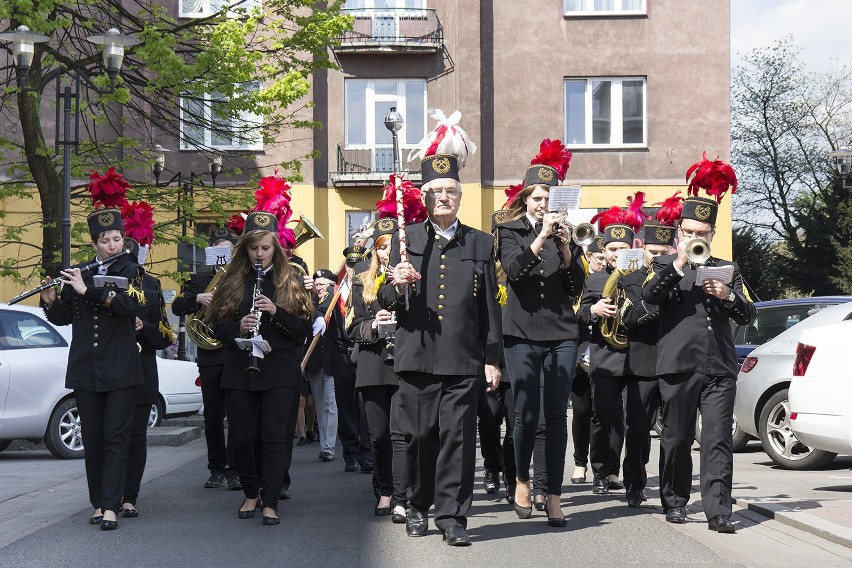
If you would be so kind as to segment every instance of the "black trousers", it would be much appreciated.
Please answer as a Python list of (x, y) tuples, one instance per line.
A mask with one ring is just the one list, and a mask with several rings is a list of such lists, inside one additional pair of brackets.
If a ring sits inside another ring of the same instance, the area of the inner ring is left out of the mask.
[(399, 400), (400, 396), (398, 387), (391, 399), (390, 433), (393, 452), (393, 463), (392, 467), (393, 479), (393, 493), (391, 501), (391, 507), (401, 506), (408, 509), (408, 495), (409, 487), (406, 437), (400, 425)]
[[(483, 458), (485, 469), (495, 472), (502, 472), (508, 485), (514, 485), (516, 473), (514, 454), (513, 429), (515, 411), (513, 394), (509, 383), (503, 380), (496, 390), (490, 392), (482, 391), (478, 403), (478, 429), (480, 441), (480, 452)], [(501, 429), (505, 419), (507, 425), (505, 435), (501, 441)]]
[[(286, 466), (286, 436), (292, 437), (292, 430), (287, 431), (287, 425), (293, 422), (290, 416), (297, 407), (299, 393), (296, 388), (280, 387), (262, 391), (250, 391), (231, 389), (227, 391), (226, 404), (236, 467), (246, 498), (261, 498), (265, 507), (270, 507), (276, 510)], [(259, 420), (261, 456), (259, 467), (255, 453), (255, 444), (258, 433)]]
[(656, 410), (659, 404), (659, 388), (657, 379), (653, 377), (640, 377), (632, 376), (627, 378), (626, 385), (626, 418), (624, 476), (628, 489), (637, 490), (643, 490), (647, 483), (647, 474), (646, 467), (649, 461), (651, 444), (651, 438), (650, 431), (653, 426)]
[(485, 389), (484, 379), (476, 376), (451, 376), (409, 372), (400, 374), (399, 403), (400, 426), (406, 438), (410, 506), (424, 514), (435, 504), (435, 525), (442, 530), (454, 526), (467, 527), (467, 517), (472, 501), (476, 452), (476, 423), (479, 392)]
[(359, 429), (359, 420), (355, 386), (356, 380), (356, 373), (347, 356), (341, 352), (335, 351), (331, 354), (332, 362), (332, 375), (334, 380), (335, 396), (338, 415), (338, 439), (342, 445), (344, 462), (348, 464), (363, 458)]
[(393, 399), (400, 387), (393, 385), (376, 385), (363, 387), (359, 389), (364, 402), (366, 418), (369, 426), (369, 438), (376, 480), (381, 496), (392, 496), (394, 492), (394, 468), (400, 465), (405, 469), (404, 460), (400, 464), (396, 463), (400, 453), (404, 459), (405, 439), (398, 436), (395, 441), (392, 435), (393, 405)]
[(591, 420), (592, 416), (592, 400), (590, 380), (588, 373), (582, 369), (578, 368), (573, 381), (570, 397), (572, 409), (572, 423), (573, 457), (575, 466), (586, 468), (588, 463), (589, 453)]
[(660, 493), (664, 509), (685, 505), (689, 502), (692, 479), (691, 445), (694, 438), (696, 412), (699, 408), (702, 415), (702, 430), (700, 444), (700, 475), (702, 506), (708, 520), (718, 515), (731, 515), (731, 493), (733, 466), (731, 420), (736, 390), (736, 378), (712, 376), (700, 374), (670, 374), (659, 377), (658, 382), (662, 404), (663, 428), (661, 439)]
[(136, 505), (147, 460), (147, 436), (148, 422), (151, 411), (151, 404), (138, 404), (134, 406), (130, 440), (128, 448), (127, 463), (122, 503), (129, 503)]
[(619, 465), (625, 430), (624, 403), (625, 378), (616, 376), (592, 376), (590, 379), (593, 409), (590, 430), (590, 459), (593, 472), (595, 476), (606, 477), (610, 475), (618, 475)]
[[(296, 396), (294, 396), (288, 414), (288, 420), (285, 426), (285, 439), (284, 471), (282, 478), (282, 488), (289, 489), (291, 485), (290, 469), (294, 446), (294, 440), (293, 433), (295, 432), (298, 415), (299, 404), (301, 396), (301, 387), (296, 392)], [(262, 460), (262, 450), (260, 453)]]
[(127, 466), (127, 455), (132, 429), (137, 390), (136, 386), (104, 392), (95, 392), (75, 390), (74, 393), (81, 421), (85, 447), (85, 464), (90, 502), (93, 508), (118, 512), (120, 508)]
[(208, 470), (212, 473), (220, 473), (229, 475), (235, 475), (233, 451), (229, 440), (226, 444), (226, 436), (224, 421), (226, 417), (225, 392), (221, 387), (221, 381), (224, 365), (199, 367), (199, 372), (204, 410), (204, 422), (205, 436), (208, 453)]

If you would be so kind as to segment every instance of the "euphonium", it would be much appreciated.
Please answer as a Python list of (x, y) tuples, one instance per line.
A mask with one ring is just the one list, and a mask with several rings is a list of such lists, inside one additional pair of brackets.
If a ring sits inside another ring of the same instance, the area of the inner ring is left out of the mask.
[(315, 225), (306, 217), (300, 214), (300, 219), (294, 229), (295, 241), (294, 249), (315, 238), (323, 239), (324, 237)]
[(622, 316), (623, 310), (630, 306), (632, 302), (627, 298), (623, 289), (618, 286), (619, 280), (622, 277), (635, 271), (631, 269), (621, 269), (615, 268), (607, 280), (602, 291), (602, 298), (611, 298), (613, 304), (616, 308), (616, 314), (612, 317), (601, 318), (600, 325), (600, 331), (602, 336), (606, 343), (616, 349), (621, 350), (625, 349), (628, 345), (627, 333), (622, 320)]
[[(207, 316), (207, 307), (201, 305), (197, 311), (187, 316), (186, 323), (187, 334), (197, 347), (203, 350), (210, 351), (220, 350), (224, 345), (219, 341), (214, 339), (212, 329), (206, 320)], [(204, 293), (212, 293), (225, 273), (226, 269), (225, 266), (217, 266), (217, 271), (212, 280), (205, 290)]]
[(695, 238), (687, 242), (686, 248), (686, 252), (688, 260), (691, 264), (698, 265), (702, 265), (706, 263), (711, 254), (711, 250), (710, 243), (704, 239), (699, 238)]

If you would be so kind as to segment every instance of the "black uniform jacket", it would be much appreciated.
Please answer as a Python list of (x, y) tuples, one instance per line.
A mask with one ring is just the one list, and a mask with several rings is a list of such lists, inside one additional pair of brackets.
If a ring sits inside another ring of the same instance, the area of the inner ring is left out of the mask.
[[(143, 384), (142, 368), (136, 342), (135, 317), (141, 301), (143, 268), (126, 256), (112, 263), (108, 268), (107, 275), (128, 278), (129, 286), (127, 290), (93, 286), (96, 269), (82, 276), (88, 291), (83, 295), (77, 294), (71, 286), (64, 286), (57, 300), (45, 312), (48, 320), (56, 325), (72, 325), (72, 336), (65, 383), (66, 388), (94, 392), (105, 392)], [(110, 291), (116, 292), (108, 309), (105, 305)], [(78, 269), (86, 264), (75, 265)]]
[[(260, 334), (270, 345), (271, 351), (258, 360), (259, 371), (255, 373), (245, 373), (249, 363), (250, 351), (238, 348), (234, 340), (240, 336), (240, 319), (251, 311), (253, 303), (254, 277), (247, 281), (241, 305), (234, 320), (219, 322), (214, 325), (214, 337), (225, 344), (225, 359), (221, 387), (228, 389), (258, 391), (281, 387), (300, 388), (302, 377), (300, 366), (304, 350), (304, 344), (311, 331), (311, 321), (286, 313), (280, 306), (273, 317), (262, 311)], [(263, 279), (262, 294), (270, 298), (274, 298), (274, 287), (271, 279)]]
[(524, 217), (498, 226), (499, 244), (498, 257), (508, 277), (507, 298), (502, 321), (504, 335), (535, 341), (579, 340), (578, 321), (572, 305), (574, 297), (580, 295), (583, 288), (584, 272), (580, 259), (583, 251), (571, 244), (572, 261), (568, 268), (562, 269), (562, 253), (554, 239), (548, 238), (537, 257), (530, 249), (537, 235), (528, 218)]
[[(185, 316), (196, 312), (200, 307), (196, 300), (197, 294), (204, 293), (214, 278), (215, 272), (212, 271), (208, 272), (201, 272), (191, 275), (190, 279), (184, 283), (181, 293), (172, 302), (172, 311), (175, 316)], [(199, 348), (197, 351), (197, 365), (200, 367), (206, 367), (220, 365), (224, 365), (224, 349), (212, 350), (207, 350)]]
[(756, 312), (754, 305), (744, 296), (742, 279), (737, 264), (710, 257), (707, 264), (711, 266), (734, 265), (733, 283), (729, 284), (734, 291), (735, 299), (729, 303), (707, 294), (700, 286), (696, 286), (696, 270), (688, 264), (684, 266), (682, 278), (672, 265), (676, 255), (657, 257), (653, 266), (655, 276), (643, 286), (643, 298), (646, 302), (660, 305), (660, 324), (656, 373), (660, 375), (676, 373), (698, 373), (713, 376), (737, 377), (737, 358), (729, 319), (746, 326), (754, 319)]
[[(352, 300), (353, 318), (348, 329), (348, 336), (356, 342), (358, 347), (356, 381), (356, 388), (369, 386), (398, 385), (398, 379), (390, 364), (384, 363), (387, 356), (387, 343), (386, 339), (378, 337), (377, 331), (372, 328), (376, 313), (382, 309), (377, 299), (370, 304), (366, 304), (363, 297), (364, 287), (358, 274), (353, 277), (353, 286), (351, 296)], [(368, 264), (355, 268), (369, 268)]]
[[(430, 221), (406, 227), (409, 261), (422, 276), (422, 280), (409, 286), (409, 310), (405, 308), (404, 295), (398, 293), (390, 280), (379, 291), (379, 301), (382, 306), (397, 313), (397, 327), (395, 337), (395, 369), (397, 373), (409, 371), (441, 375), (482, 376), (485, 364), (502, 365), (502, 337), (501, 312), (497, 297), (498, 290), (493, 255), (493, 239), (491, 235), (459, 223), (456, 233), (450, 241), (436, 235)], [(394, 266), (400, 262), (398, 239), (394, 237), (389, 265)]]
[(159, 390), (156, 351), (170, 346), (172, 339), (172, 331), (165, 312), (165, 302), (162, 294), (160, 281), (156, 278), (147, 274), (143, 278), (142, 285), (146, 302), (138, 308), (136, 315), (142, 322), (142, 329), (137, 332), (137, 341), (140, 347), (140, 355), (144, 378), (144, 384), (140, 386), (137, 392), (137, 404), (152, 404), (156, 402)]
[(628, 342), (626, 367), (625, 374), (645, 378), (656, 377), (656, 368), (657, 346), (659, 327), (659, 306), (647, 303), (642, 298), (642, 287), (649, 278), (649, 269), (643, 266), (641, 269), (620, 278), (620, 286), (624, 289), (627, 299), (632, 303), (623, 315), (623, 323), (627, 331)]
[[(324, 373), (339, 379), (348, 372), (351, 376), (351, 353), (354, 343), (346, 333), (345, 319), (338, 304), (339, 300), (338, 296), (325, 330), (321, 338), (319, 348), (314, 351), (312, 358), (319, 352)], [(327, 293), (318, 299), (317, 311), (323, 318), (334, 298), (334, 293), (329, 286)]]
[(602, 320), (592, 315), (591, 307), (601, 299), (603, 288), (612, 271), (611, 267), (606, 268), (593, 274), (587, 279), (581, 302), (579, 313), (579, 318), (582, 323), (590, 324), (592, 328), (592, 336), (590, 340), (590, 354), (589, 375), (593, 377), (624, 376), (626, 361), (626, 350), (618, 350), (609, 345), (603, 338), (600, 328)]

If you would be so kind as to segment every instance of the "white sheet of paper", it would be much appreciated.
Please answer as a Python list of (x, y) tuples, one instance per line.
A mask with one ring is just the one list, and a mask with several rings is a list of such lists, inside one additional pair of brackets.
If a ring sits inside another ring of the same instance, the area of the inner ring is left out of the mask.
[(706, 280), (717, 280), (727, 284), (731, 284), (733, 279), (734, 267), (733, 265), (726, 265), (713, 267), (707, 266), (698, 266), (696, 272), (696, 285), (702, 286)]
[(271, 350), (269, 343), (259, 335), (257, 337), (251, 338), (239, 338), (235, 339), (235, 342), (240, 349), (252, 349), (252, 355), (259, 358), (264, 358), (265, 353), (269, 353)]
[(139, 247), (138, 258), (138, 264), (144, 265), (147, 258), (150, 247), (147, 245)]
[(579, 209), (581, 192), (581, 186), (552, 186), (549, 191), (549, 196), (548, 209), (552, 212), (564, 210), (571, 211)]
[(231, 259), (231, 246), (218, 246), (216, 247), (205, 247), (205, 261), (207, 265), (212, 266), (227, 265)]
[(621, 270), (638, 270), (643, 266), (644, 258), (644, 249), (624, 249), (618, 251), (617, 268)]
[(95, 275), (93, 278), (95, 287), (103, 287), (108, 284), (120, 289), (128, 289), (128, 281), (125, 277), (109, 275)]

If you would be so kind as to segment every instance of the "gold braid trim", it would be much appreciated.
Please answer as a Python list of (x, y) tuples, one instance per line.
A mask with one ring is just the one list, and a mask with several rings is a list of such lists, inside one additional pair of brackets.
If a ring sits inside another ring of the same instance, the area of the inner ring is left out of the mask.
[(583, 268), (586, 279), (590, 276), (589, 263), (584, 254), (581, 258), (581, 261)]
[(498, 302), (501, 307), (505, 306), (507, 299), (507, 293), (506, 286), (502, 284), (499, 284), (497, 293), (496, 298)]
[(649, 271), (649, 273), (643, 283), (643, 286), (652, 280), (655, 275), (655, 272), (653, 271)]
[(374, 281), (374, 288), (377, 295), (379, 290), (383, 284), (385, 284), (387, 280), (386, 272), (382, 272)]
[(159, 331), (164, 338), (172, 339), (173, 332), (170, 324), (160, 321), (159, 324)]
[(581, 305), (581, 302), (584, 290), (585, 290), (585, 286), (584, 286), (574, 303), (572, 307), (576, 315), (578, 313)]
[(132, 283), (128, 285), (127, 293), (129, 297), (136, 299), (137, 303), (141, 305), (145, 305), (145, 295), (144, 291), (140, 288), (136, 288)]

